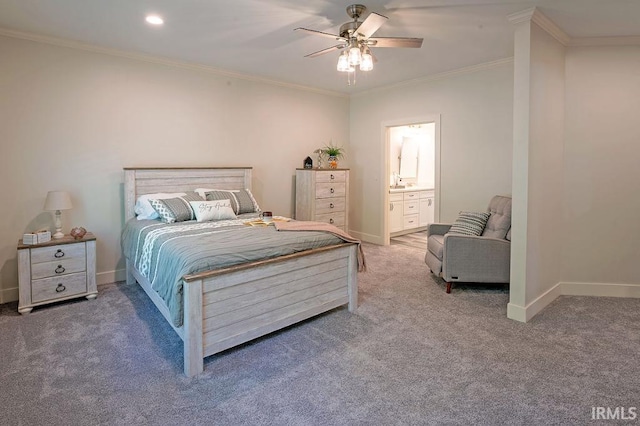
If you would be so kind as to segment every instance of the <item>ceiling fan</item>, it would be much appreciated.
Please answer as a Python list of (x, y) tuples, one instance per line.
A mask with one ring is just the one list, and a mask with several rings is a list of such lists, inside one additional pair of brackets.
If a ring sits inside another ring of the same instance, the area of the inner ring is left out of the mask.
[(371, 47), (390, 47), (421, 48), (423, 38), (387, 37), (371, 37), (388, 19), (386, 16), (371, 12), (364, 21), (358, 20), (366, 10), (366, 6), (359, 4), (352, 4), (346, 8), (347, 14), (354, 20), (341, 25), (338, 35), (305, 28), (296, 28), (295, 30), (339, 41), (336, 45), (305, 55), (305, 57), (316, 57), (337, 50), (348, 48), (339, 56), (337, 71), (351, 72), (355, 71), (355, 66), (359, 66), (361, 71), (370, 71), (373, 67), (373, 57), (370, 51)]

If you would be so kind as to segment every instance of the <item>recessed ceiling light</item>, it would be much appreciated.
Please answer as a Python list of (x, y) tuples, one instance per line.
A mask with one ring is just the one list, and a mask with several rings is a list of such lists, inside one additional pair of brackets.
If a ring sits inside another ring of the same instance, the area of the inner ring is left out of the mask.
[(147, 22), (153, 25), (161, 25), (165, 22), (163, 20), (160, 16), (154, 15), (148, 15), (146, 18), (146, 22)]

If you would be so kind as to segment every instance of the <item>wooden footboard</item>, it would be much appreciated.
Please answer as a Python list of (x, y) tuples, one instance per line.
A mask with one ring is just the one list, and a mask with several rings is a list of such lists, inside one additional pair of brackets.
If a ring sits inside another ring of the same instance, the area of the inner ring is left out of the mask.
[[(174, 328), (184, 341), (184, 371), (187, 376), (193, 376), (203, 371), (203, 358), (346, 304), (353, 313), (357, 307), (357, 244), (343, 244), (303, 252), (281, 257), (198, 274), (184, 276), (184, 318), (182, 327)], [(166, 318), (171, 323), (167, 308), (143, 277), (132, 268), (131, 275), (137, 279)]]

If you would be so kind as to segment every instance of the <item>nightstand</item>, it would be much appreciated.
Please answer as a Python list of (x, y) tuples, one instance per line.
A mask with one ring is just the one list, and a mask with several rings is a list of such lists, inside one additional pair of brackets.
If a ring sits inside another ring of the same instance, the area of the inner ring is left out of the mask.
[(26, 245), (20, 240), (18, 246), (19, 297), (18, 311), (22, 314), (30, 313), (34, 306), (80, 297), (91, 299), (97, 297), (96, 276), (96, 238), (91, 233), (87, 233), (82, 239), (77, 240), (70, 236), (66, 235), (62, 238), (39, 244)]

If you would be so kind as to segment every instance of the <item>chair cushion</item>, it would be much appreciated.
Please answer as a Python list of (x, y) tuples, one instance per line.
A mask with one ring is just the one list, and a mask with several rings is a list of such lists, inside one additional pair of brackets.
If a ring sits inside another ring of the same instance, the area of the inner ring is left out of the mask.
[(512, 202), (510, 197), (502, 196), (494, 196), (490, 202), (488, 210), (491, 214), (482, 234), (482, 236), (504, 239), (511, 227), (511, 210)]
[(428, 250), (438, 259), (442, 262), (443, 255), (444, 235), (432, 235), (428, 237), (427, 244)]

